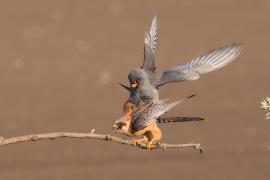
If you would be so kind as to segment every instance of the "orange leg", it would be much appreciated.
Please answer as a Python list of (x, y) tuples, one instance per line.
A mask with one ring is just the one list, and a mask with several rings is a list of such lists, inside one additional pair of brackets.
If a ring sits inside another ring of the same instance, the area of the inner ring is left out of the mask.
[[(150, 124), (150, 125), (143, 129), (132, 134), (135, 136), (139, 136), (143, 135), (144, 137), (144, 139), (143, 140), (139, 140), (140, 142), (142, 141), (146, 141), (147, 144), (146, 147), (148, 150), (151, 150), (151, 146), (154, 144), (158, 143), (162, 136), (161, 130), (158, 127), (155, 121), (154, 122)], [(134, 144), (137, 145), (135, 144), (139, 141), (133, 140)]]
[(150, 130), (145, 133), (146, 138), (147, 136), (148, 142), (146, 148), (149, 150), (151, 150), (151, 146), (154, 144), (159, 143), (157, 142), (161, 139), (162, 135), (161, 131), (157, 126), (155, 122), (150, 129)]

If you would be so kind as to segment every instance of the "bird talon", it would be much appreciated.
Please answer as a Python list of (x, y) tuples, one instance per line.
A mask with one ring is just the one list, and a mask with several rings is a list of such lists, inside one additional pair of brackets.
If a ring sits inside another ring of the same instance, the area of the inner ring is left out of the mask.
[(156, 143), (158, 143), (154, 140), (152, 140), (148, 142), (146, 146), (146, 147), (150, 152), (151, 150), (151, 146)]
[(146, 147), (147, 149), (147, 150), (151, 151), (151, 149), (152, 143), (149, 142)]
[(133, 146), (135, 146), (141, 143), (142, 142), (146, 141), (144, 138), (142, 139), (133, 139)]
[(136, 146), (137, 142), (136, 139), (133, 139), (133, 146)]
[(147, 144), (146, 149), (147, 147), (147, 150), (151, 151), (151, 144)]

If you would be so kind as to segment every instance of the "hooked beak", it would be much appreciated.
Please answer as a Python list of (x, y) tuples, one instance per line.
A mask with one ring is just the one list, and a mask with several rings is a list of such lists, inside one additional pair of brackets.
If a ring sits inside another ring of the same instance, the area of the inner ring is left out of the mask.
[(112, 129), (119, 129), (119, 125), (118, 127), (117, 123), (114, 123), (112, 127)]
[(121, 129), (124, 124), (125, 124), (124, 121), (124, 117), (122, 117), (118, 119), (113, 123), (112, 128), (112, 129), (116, 129), (117, 130)]
[(136, 80), (135, 82), (132, 82), (131, 85), (132, 88), (136, 88), (140, 85), (139, 84)]

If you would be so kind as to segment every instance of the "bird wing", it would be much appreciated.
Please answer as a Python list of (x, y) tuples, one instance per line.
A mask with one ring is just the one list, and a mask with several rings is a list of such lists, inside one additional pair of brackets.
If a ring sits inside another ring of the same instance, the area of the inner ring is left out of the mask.
[(155, 102), (154, 101), (148, 104), (147, 104), (141, 108), (138, 109), (133, 112), (131, 122), (131, 130), (132, 132), (136, 132), (143, 129), (149, 125), (159, 117), (181, 103), (185, 100), (194, 96), (195, 95), (193, 95), (168, 104), (168, 99), (159, 100)]
[(131, 132), (136, 132), (143, 129), (152, 123), (152, 122), (156, 120), (154, 119), (155, 115), (156, 114), (160, 111), (162, 107), (166, 105), (167, 104), (165, 104), (167, 100), (158, 100), (160, 101), (148, 103), (144, 106), (133, 112), (131, 122)]
[(144, 44), (144, 58), (143, 65), (140, 67), (143, 69), (147, 71), (147, 72), (151, 72), (154, 73), (155, 71), (155, 51), (156, 45), (157, 27), (157, 15), (155, 15), (152, 21), (151, 28), (150, 26), (150, 31), (145, 33)]
[(160, 76), (159, 76), (155, 85), (158, 86), (164, 85), (164, 84), (172, 82), (178, 82), (199, 79), (201, 75), (221, 68), (233, 61), (240, 53), (242, 48), (241, 49), (242, 44), (240, 43), (235, 43), (219, 48), (215, 49), (196, 58), (183, 65), (173, 67), (166, 70), (162, 72)]

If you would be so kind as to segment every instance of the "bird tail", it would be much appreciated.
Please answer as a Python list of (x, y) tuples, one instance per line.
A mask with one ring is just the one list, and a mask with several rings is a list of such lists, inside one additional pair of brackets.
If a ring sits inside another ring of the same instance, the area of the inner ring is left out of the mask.
[(182, 122), (197, 121), (203, 121), (204, 119), (200, 117), (158, 117), (156, 121), (158, 122), (156, 123), (165, 123), (178, 122)]

